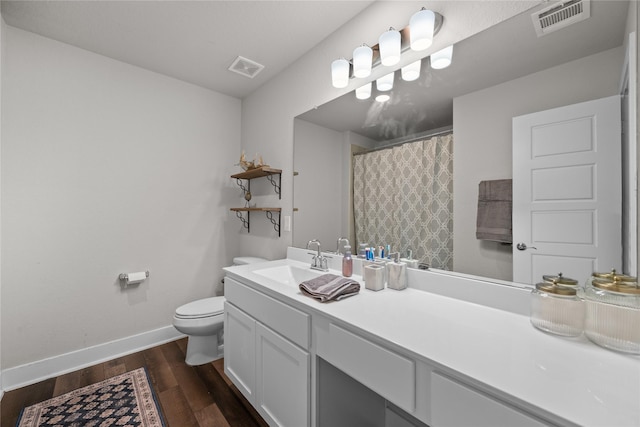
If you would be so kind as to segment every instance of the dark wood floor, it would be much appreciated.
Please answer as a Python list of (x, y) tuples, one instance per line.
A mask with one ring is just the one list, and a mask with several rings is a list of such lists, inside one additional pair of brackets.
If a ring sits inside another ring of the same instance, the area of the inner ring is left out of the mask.
[(70, 391), (140, 367), (146, 367), (164, 416), (167, 427), (216, 427), (220, 426), (241, 427), (268, 426), (226, 376), (223, 371), (223, 359), (197, 367), (188, 366), (184, 362), (187, 342), (185, 338), (84, 369), (43, 381), (39, 383), (5, 393), (0, 404), (0, 427), (15, 426), (22, 408), (60, 395)]

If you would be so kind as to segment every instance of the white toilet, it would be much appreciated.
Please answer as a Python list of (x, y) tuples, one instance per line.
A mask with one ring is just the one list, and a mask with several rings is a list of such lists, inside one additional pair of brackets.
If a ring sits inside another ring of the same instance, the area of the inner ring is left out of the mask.
[[(188, 365), (195, 366), (211, 362), (223, 356), (222, 346), (223, 341), (224, 307), (224, 296), (219, 296), (197, 300), (178, 307), (175, 312), (173, 319), (173, 326), (179, 331), (188, 335), (187, 353), (185, 361)], [(254, 257), (235, 257), (232, 265), (243, 265), (267, 261), (266, 259)]]

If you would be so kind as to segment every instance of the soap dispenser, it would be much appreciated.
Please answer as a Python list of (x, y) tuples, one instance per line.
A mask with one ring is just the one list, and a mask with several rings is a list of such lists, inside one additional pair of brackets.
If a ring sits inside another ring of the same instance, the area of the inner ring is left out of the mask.
[(353, 272), (353, 262), (351, 252), (351, 245), (347, 245), (344, 247), (345, 251), (342, 262), (342, 275), (345, 277), (351, 277)]
[(406, 274), (407, 264), (399, 261), (399, 253), (397, 252), (391, 255), (394, 261), (387, 263), (388, 275), (388, 280), (387, 287), (391, 289), (400, 290), (404, 290), (407, 286), (407, 279)]

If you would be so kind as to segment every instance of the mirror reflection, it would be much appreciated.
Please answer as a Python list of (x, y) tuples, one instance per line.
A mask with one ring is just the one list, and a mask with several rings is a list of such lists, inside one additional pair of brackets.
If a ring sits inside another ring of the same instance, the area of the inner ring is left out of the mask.
[[(423, 59), (420, 79), (404, 83), (398, 70), (388, 102), (375, 102), (375, 83), (371, 99), (362, 101), (349, 93), (297, 117), (294, 124), (294, 203), (293, 246), (304, 247), (309, 239), (319, 238), (325, 250), (335, 250), (338, 237), (347, 237), (356, 250), (358, 242), (376, 246), (392, 244), (392, 251), (411, 249), (418, 260), (437, 268), (500, 280), (514, 280), (514, 245), (505, 242), (477, 239), (479, 186), (482, 182), (520, 179), (512, 168), (512, 121), (514, 117), (621, 94), (627, 37), (625, 29), (629, 5), (627, 1), (591, 1), (591, 18), (538, 37), (531, 19), (532, 10), (512, 18), (455, 45), (452, 64), (444, 69), (432, 69), (429, 57)], [(636, 244), (633, 240), (622, 242), (625, 256), (616, 267), (635, 276)], [(429, 179), (423, 176), (428, 162), (440, 163)], [(632, 195), (622, 195), (626, 214), (635, 202)], [(628, 169), (621, 157), (618, 161), (623, 171), (622, 181), (630, 182)], [(636, 217), (634, 213), (622, 221), (623, 230), (630, 228)], [(447, 152), (450, 143), (451, 159), (442, 160), (434, 151)], [(564, 264), (558, 260), (546, 264), (546, 268), (559, 268)], [(608, 270), (613, 266), (592, 265), (593, 269)], [(620, 140), (621, 154), (624, 158), (626, 142)], [(429, 230), (425, 225), (447, 225)], [(533, 283), (541, 278), (532, 278), (522, 282)], [(425, 205), (436, 205), (428, 213)], [(570, 278), (571, 270), (562, 272)], [(544, 271), (555, 275), (559, 271)]]

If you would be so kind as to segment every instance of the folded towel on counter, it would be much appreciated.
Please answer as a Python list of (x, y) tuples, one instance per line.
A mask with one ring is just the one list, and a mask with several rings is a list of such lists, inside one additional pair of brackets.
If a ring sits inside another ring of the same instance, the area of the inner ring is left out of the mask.
[(481, 181), (479, 185), (476, 238), (482, 240), (488, 240), (508, 243), (512, 243), (512, 179), (501, 179), (503, 180)]
[(317, 299), (321, 302), (335, 301), (357, 294), (360, 288), (360, 284), (355, 280), (332, 274), (324, 274), (313, 279), (305, 281), (299, 284), (299, 288), (304, 295)]

